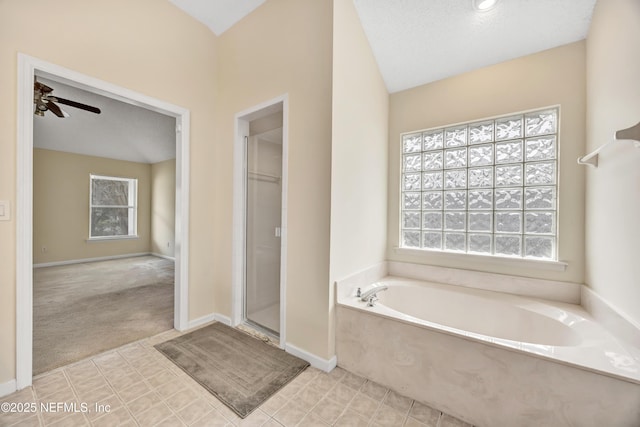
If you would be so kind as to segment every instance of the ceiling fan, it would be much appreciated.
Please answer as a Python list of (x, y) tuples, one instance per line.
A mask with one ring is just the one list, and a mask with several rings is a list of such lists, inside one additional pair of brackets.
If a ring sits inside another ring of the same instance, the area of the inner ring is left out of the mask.
[(38, 116), (44, 116), (45, 111), (49, 110), (58, 117), (62, 118), (71, 116), (59, 107), (55, 102), (62, 104), (81, 109), (98, 114), (102, 111), (98, 108), (74, 101), (52, 95), (53, 90), (52, 88), (37, 81), (34, 81), (34, 99), (35, 109), (34, 114)]

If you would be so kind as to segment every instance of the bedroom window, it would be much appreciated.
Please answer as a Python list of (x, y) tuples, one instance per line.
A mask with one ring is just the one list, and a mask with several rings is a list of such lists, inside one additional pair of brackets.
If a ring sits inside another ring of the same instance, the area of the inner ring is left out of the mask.
[(136, 237), (137, 231), (137, 179), (94, 175), (90, 175), (90, 239)]
[(402, 134), (402, 156), (400, 240), (401, 247), (407, 248), (497, 256), (557, 260), (557, 166), (559, 109), (554, 107), (483, 120)]

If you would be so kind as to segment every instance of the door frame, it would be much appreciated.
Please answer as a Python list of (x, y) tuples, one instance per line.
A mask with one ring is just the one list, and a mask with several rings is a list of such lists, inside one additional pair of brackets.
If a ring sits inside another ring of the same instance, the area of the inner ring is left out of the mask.
[(280, 319), (279, 346), (284, 349), (286, 342), (286, 303), (287, 263), (287, 242), (288, 234), (287, 217), (288, 171), (288, 148), (289, 144), (288, 131), (289, 125), (288, 116), (289, 108), (288, 94), (284, 94), (237, 113), (234, 118), (235, 127), (234, 134), (233, 186), (232, 287), (232, 325), (237, 326), (244, 321), (243, 315), (246, 295), (244, 287), (245, 281), (245, 269), (246, 253), (245, 249), (246, 233), (246, 216), (245, 149), (244, 137), (249, 135), (249, 121), (268, 115), (272, 111), (280, 111), (280, 103), (283, 116), (282, 164), (281, 237), (280, 286)]
[(174, 328), (181, 331), (188, 329), (188, 281), (189, 231), (190, 111), (186, 109), (80, 73), (18, 52), (17, 135), (17, 182), (16, 221), (16, 385), (19, 390), (32, 384), (33, 336), (33, 188), (33, 85), (36, 73), (43, 77), (51, 77), (66, 84), (176, 118), (176, 173), (175, 244)]

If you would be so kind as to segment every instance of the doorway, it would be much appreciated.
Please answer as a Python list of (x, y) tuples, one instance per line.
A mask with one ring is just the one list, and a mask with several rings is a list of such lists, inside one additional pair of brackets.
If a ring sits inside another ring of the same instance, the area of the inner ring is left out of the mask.
[(236, 325), (244, 324), (279, 341), (281, 348), (285, 346), (285, 334), (286, 235), (287, 141), (287, 97), (283, 96), (236, 115), (236, 142), (234, 156), (234, 306), (232, 323)]
[(279, 317), (280, 313), (280, 275), (281, 253), (280, 249), (282, 189), (281, 181), (282, 167), (282, 120), (281, 111), (250, 123), (250, 129), (257, 127), (257, 123), (267, 123), (271, 129), (246, 137), (246, 176), (245, 181), (246, 185), (245, 274), (245, 320), (250, 324), (266, 330), (277, 337), (280, 331)]
[(32, 384), (33, 336), (33, 279), (32, 275), (33, 261), (33, 87), (35, 75), (56, 80), (68, 85), (174, 117), (176, 121), (175, 228), (175, 251), (174, 328), (185, 331), (188, 327), (188, 271), (186, 267), (188, 263), (189, 171), (189, 110), (138, 93), (23, 54), (18, 54), (18, 124), (17, 147), (17, 188), (16, 225), (17, 229), (16, 242), (16, 294), (16, 386), (19, 390)]

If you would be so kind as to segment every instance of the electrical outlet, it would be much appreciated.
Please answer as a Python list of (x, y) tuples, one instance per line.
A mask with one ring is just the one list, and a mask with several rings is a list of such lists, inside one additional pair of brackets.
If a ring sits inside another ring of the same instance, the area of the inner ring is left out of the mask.
[(167, 247), (170, 247), (170, 242), (167, 242)]
[(44, 253), (47, 253), (48, 250), (46, 246), (42, 246), (41, 250), (43, 254)]

